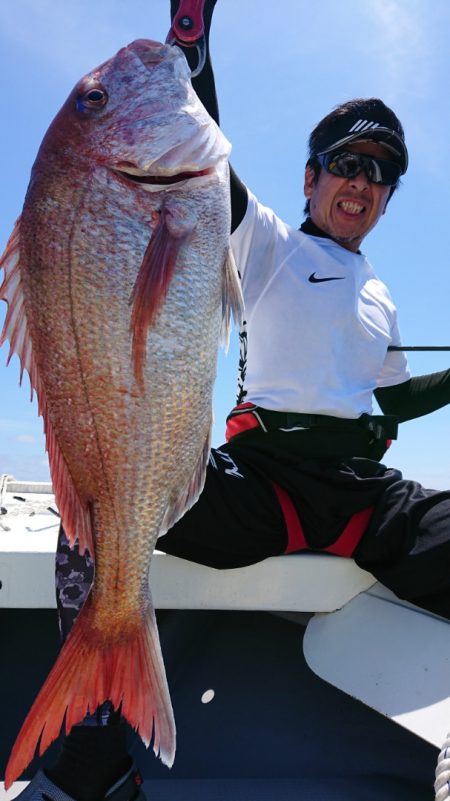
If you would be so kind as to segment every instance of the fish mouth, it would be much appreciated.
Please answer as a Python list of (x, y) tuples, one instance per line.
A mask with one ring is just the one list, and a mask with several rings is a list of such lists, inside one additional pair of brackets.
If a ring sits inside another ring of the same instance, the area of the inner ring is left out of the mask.
[(120, 167), (115, 167), (114, 171), (129, 181), (149, 187), (169, 186), (183, 183), (192, 179), (210, 175), (214, 172), (214, 167), (210, 167), (200, 170), (184, 170), (174, 174), (149, 174), (131, 165), (126, 167), (121, 165)]

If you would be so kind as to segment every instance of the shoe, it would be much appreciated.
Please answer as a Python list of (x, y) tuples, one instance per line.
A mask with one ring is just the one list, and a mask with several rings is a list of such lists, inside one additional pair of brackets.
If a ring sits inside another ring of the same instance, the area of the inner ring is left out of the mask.
[(142, 788), (143, 780), (141, 774), (133, 763), (127, 773), (112, 786), (105, 795), (105, 800), (112, 801), (147, 801)]
[[(73, 797), (66, 793), (49, 779), (43, 770), (39, 770), (24, 790), (11, 801), (77, 801)], [(115, 783), (107, 792), (104, 797), (104, 801), (147, 801), (142, 789), (142, 778), (134, 763), (124, 776)]]

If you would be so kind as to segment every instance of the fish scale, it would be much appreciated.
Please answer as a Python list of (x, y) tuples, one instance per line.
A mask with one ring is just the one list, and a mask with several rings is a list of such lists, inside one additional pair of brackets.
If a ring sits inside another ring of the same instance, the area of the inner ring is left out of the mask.
[(22, 214), (0, 262), (4, 275), (0, 297), (9, 304), (1, 341), (7, 340), (29, 374), (42, 413), (55, 496), (69, 542), (91, 552), (95, 561), (95, 580), (89, 596), (17, 738), (5, 774), (6, 788), (19, 776), (33, 756), (38, 741), (41, 755), (65, 724), (66, 731), (105, 700), (111, 701), (168, 766), (175, 755), (175, 727), (148, 582), (148, 572), (156, 540), (194, 503), (202, 489), (209, 452), (212, 396), (219, 340), (226, 334), (231, 309), (239, 320), (242, 301), (236, 270), (229, 251), (230, 212), (228, 162), (230, 146), (193, 92), (186, 60), (177, 48), (139, 39), (80, 80), (47, 132), (34, 166)]

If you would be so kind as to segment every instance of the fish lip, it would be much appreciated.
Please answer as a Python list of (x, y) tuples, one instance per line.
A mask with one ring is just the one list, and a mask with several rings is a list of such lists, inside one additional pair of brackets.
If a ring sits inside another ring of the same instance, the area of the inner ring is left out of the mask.
[(172, 48), (166, 43), (162, 43), (158, 41), (147, 39), (137, 39), (128, 45), (128, 50), (132, 52), (141, 60), (145, 67), (152, 67), (160, 63), (172, 55)]
[(195, 178), (211, 175), (214, 171), (214, 167), (208, 167), (201, 170), (183, 170), (179, 172), (171, 174), (150, 174), (131, 165), (125, 166), (115, 166), (112, 170), (126, 179), (134, 183), (149, 185), (155, 185), (159, 186), (170, 185), (180, 183)]

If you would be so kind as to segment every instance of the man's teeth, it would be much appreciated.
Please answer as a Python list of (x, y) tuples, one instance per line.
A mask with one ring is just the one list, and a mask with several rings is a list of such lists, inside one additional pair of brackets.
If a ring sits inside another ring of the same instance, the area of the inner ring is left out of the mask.
[(350, 214), (358, 214), (363, 211), (365, 207), (355, 202), (345, 201), (341, 201), (338, 205), (346, 212)]

